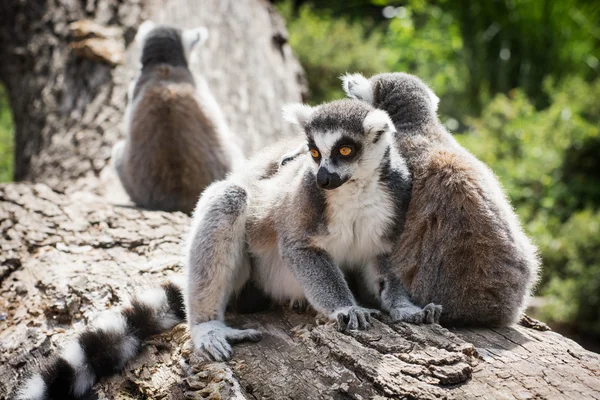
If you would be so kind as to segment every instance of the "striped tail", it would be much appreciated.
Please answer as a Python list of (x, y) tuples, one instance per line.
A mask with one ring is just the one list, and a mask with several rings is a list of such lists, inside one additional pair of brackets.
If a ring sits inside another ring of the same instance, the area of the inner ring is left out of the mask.
[(144, 339), (168, 330), (185, 320), (185, 311), (181, 287), (170, 282), (134, 298), (130, 305), (118, 311), (105, 311), (74, 341), (64, 348), (60, 356), (55, 357), (47, 366), (27, 379), (16, 395), (17, 400), (68, 399), (78, 399), (85, 395), (99, 378), (119, 372), (123, 369), (126, 363), (137, 355)]

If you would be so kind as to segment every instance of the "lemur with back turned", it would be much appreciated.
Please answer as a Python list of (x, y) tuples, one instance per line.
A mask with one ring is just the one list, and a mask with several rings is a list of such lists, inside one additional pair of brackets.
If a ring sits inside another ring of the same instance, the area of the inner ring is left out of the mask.
[(370, 328), (372, 315), (380, 312), (359, 305), (349, 288), (344, 272), (358, 274), (364, 290), (395, 320), (416, 323), (434, 323), (439, 321), (442, 308), (432, 303), (421, 307), (413, 305), (392, 267), (390, 255), (402, 231), (410, 195), (411, 179), (403, 156), (394, 145), (395, 128), (388, 115), (362, 101), (348, 99), (312, 107), (299, 104), (287, 106), (287, 118), (304, 131), (304, 138), (282, 142), (262, 152), (225, 180), (211, 184), (203, 193), (196, 207), (187, 242), (184, 259), (186, 278), (181, 285), (170, 283), (137, 297), (120, 311), (106, 311), (45, 367), (26, 381), (19, 394), (19, 399), (82, 398), (100, 377), (117, 372), (138, 353), (143, 340), (187, 319), (194, 348), (211, 360), (226, 360), (232, 356), (232, 344), (244, 340), (260, 340), (262, 333), (253, 329), (236, 329), (223, 324), (226, 305), (250, 281), (274, 301), (307, 300), (317, 310), (336, 323), (339, 330)]
[(442, 125), (436, 115), (438, 99), (424, 83), (414, 76), (402, 73), (390, 73), (373, 76), (369, 80), (359, 74), (343, 76), (343, 87), (350, 98), (359, 99), (387, 112), (393, 121), (397, 132), (394, 139), (397, 150), (405, 156), (413, 178), (412, 195), (403, 232), (397, 241), (389, 260), (415, 304), (423, 305), (434, 302), (443, 306), (442, 324), (505, 326), (515, 323), (522, 315), (539, 274), (539, 261), (536, 248), (525, 234), (497, 178), (487, 166), (458, 144)]
[(243, 161), (243, 154), (232, 139), (221, 110), (203, 77), (192, 74), (189, 65), (194, 49), (202, 44), (208, 37), (206, 28), (183, 30), (166, 26), (156, 26), (150, 21), (146, 21), (140, 27), (135, 39), (142, 47), (140, 76), (130, 85), (125, 120), (127, 132), (126, 139), (116, 144), (113, 149), (112, 162), (125, 190), (134, 203), (144, 208), (191, 213), (203, 189), (212, 182), (224, 178), (233, 167)]

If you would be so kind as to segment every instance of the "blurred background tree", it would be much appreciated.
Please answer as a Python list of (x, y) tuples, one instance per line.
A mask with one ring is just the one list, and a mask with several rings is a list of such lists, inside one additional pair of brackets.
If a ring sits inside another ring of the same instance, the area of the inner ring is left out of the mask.
[[(338, 76), (346, 72), (359, 71), (367, 75), (388, 71), (406, 71), (417, 75), (426, 81), (441, 98), (440, 118), (464, 146), (489, 165), (501, 179), (528, 232), (539, 246), (544, 268), (538, 292), (536, 315), (590, 346), (600, 341), (600, 100), (600, 2), (592, 0), (497, 0), (485, 2), (450, 0), (273, 0), (287, 20), (290, 42), (306, 70), (310, 91), (309, 101), (314, 104), (343, 96)], [(12, 180), (13, 127), (6, 91), (0, 86), (0, 181)]]
[(557, 328), (597, 350), (600, 337), (600, 55), (600, 2), (592, 0), (497, 0), (485, 2), (448, 0), (283, 0), (275, 2), (287, 19), (291, 44), (306, 70), (310, 91), (309, 101), (314, 104), (343, 96), (338, 76), (346, 72), (359, 71), (367, 75), (387, 71), (403, 71), (415, 74), (425, 80), (441, 98), (440, 118), (464, 146), (492, 167), (504, 185), (528, 232), (539, 246), (544, 268), (534, 312)]

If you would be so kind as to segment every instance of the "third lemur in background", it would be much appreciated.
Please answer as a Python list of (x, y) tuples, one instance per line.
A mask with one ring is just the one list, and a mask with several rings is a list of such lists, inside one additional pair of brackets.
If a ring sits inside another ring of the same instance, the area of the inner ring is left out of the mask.
[(140, 26), (135, 40), (142, 46), (140, 77), (130, 85), (126, 115), (127, 135), (125, 140), (114, 145), (112, 157), (114, 165), (124, 188), (134, 202), (144, 208), (191, 213), (202, 190), (213, 181), (224, 178), (234, 165), (243, 161), (241, 150), (231, 139), (224, 117), (205, 81), (201, 76), (193, 76), (188, 65), (193, 48), (207, 40), (208, 32), (202, 27), (183, 31), (172, 27), (155, 26), (150, 20)]
[(424, 83), (414, 76), (402, 73), (379, 74), (368, 80), (360, 74), (343, 76), (343, 86), (349, 97), (362, 100), (388, 112), (396, 128), (395, 143), (399, 152), (405, 156), (413, 178), (413, 188), (403, 233), (398, 240), (389, 261), (396, 270), (414, 302), (423, 305), (433, 302), (443, 306), (442, 323), (494, 326), (505, 326), (516, 322), (524, 310), (539, 273), (539, 261), (536, 248), (525, 234), (496, 177), (490, 169), (457, 143), (438, 120), (436, 113), (439, 99)]

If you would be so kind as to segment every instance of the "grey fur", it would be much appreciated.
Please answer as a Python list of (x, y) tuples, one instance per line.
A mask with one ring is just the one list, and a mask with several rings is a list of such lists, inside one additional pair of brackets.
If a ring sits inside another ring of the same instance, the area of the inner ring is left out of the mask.
[(133, 202), (144, 208), (191, 213), (202, 190), (213, 181), (224, 178), (235, 166), (243, 161), (243, 155), (231, 138), (223, 115), (204, 79), (200, 76), (194, 76), (188, 67), (188, 61), (193, 47), (198, 45), (206, 35), (204, 28), (182, 31), (168, 26), (149, 27), (147, 32), (141, 28), (137, 39), (143, 47), (141, 59), (142, 65), (140, 76), (131, 84), (125, 120), (127, 128), (127, 138), (113, 147), (112, 161), (123, 186)]
[[(337, 323), (338, 329), (368, 329), (372, 317), (380, 311), (358, 306), (342, 272), (360, 271), (371, 295), (379, 299), (379, 287), (384, 287), (381, 305), (397, 320), (425, 323), (438, 322), (441, 308), (432, 304), (424, 309), (411, 303), (400, 281), (388, 266), (392, 245), (401, 231), (410, 194), (410, 177), (404, 161), (393, 145), (393, 123), (385, 113), (357, 100), (341, 100), (314, 108), (298, 105), (287, 107), (287, 117), (301, 127), (311, 148), (318, 149), (320, 155), (316, 163), (300, 140), (280, 143), (255, 158), (242, 170), (211, 186), (203, 193), (196, 209), (186, 252), (188, 321), (196, 349), (213, 359), (225, 359), (231, 356), (230, 340), (225, 332), (230, 329), (221, 323), (226, 303), (249, 279), (274, 300), (293, 303), (307, 300), (316, 309)], [(326, 168), (347, 180), (334, 190), (323, 190), (315, 183), (319, 168)], [(338, 147), (349, 143), (356, 153), (342, 157)], [(256, 331), (246, 334), (249, 339), (257, 339)]]
[(343, 76), (344, 88), (349, 96), (368, 100), (373, 105), (388, 112), (397, 130), (396, 147), (405, 156), (413, 177), (413, 188), (404, 230), (393, 251), (390, 262), (414, 301), (421, 306), (434, 302), (444, 306), (443, 323), (494, 326), (505, 326), (516, 322), (523, 312), (539, 274), (539, 261), (536, 248), (525, 234), (498, 181), (490, 169), (457, 143), (441, 124), (436, 115), (438, 99), (428, 87), (416, 77), (402, 73), (376, 75), (369, 80), (358, 74)]

